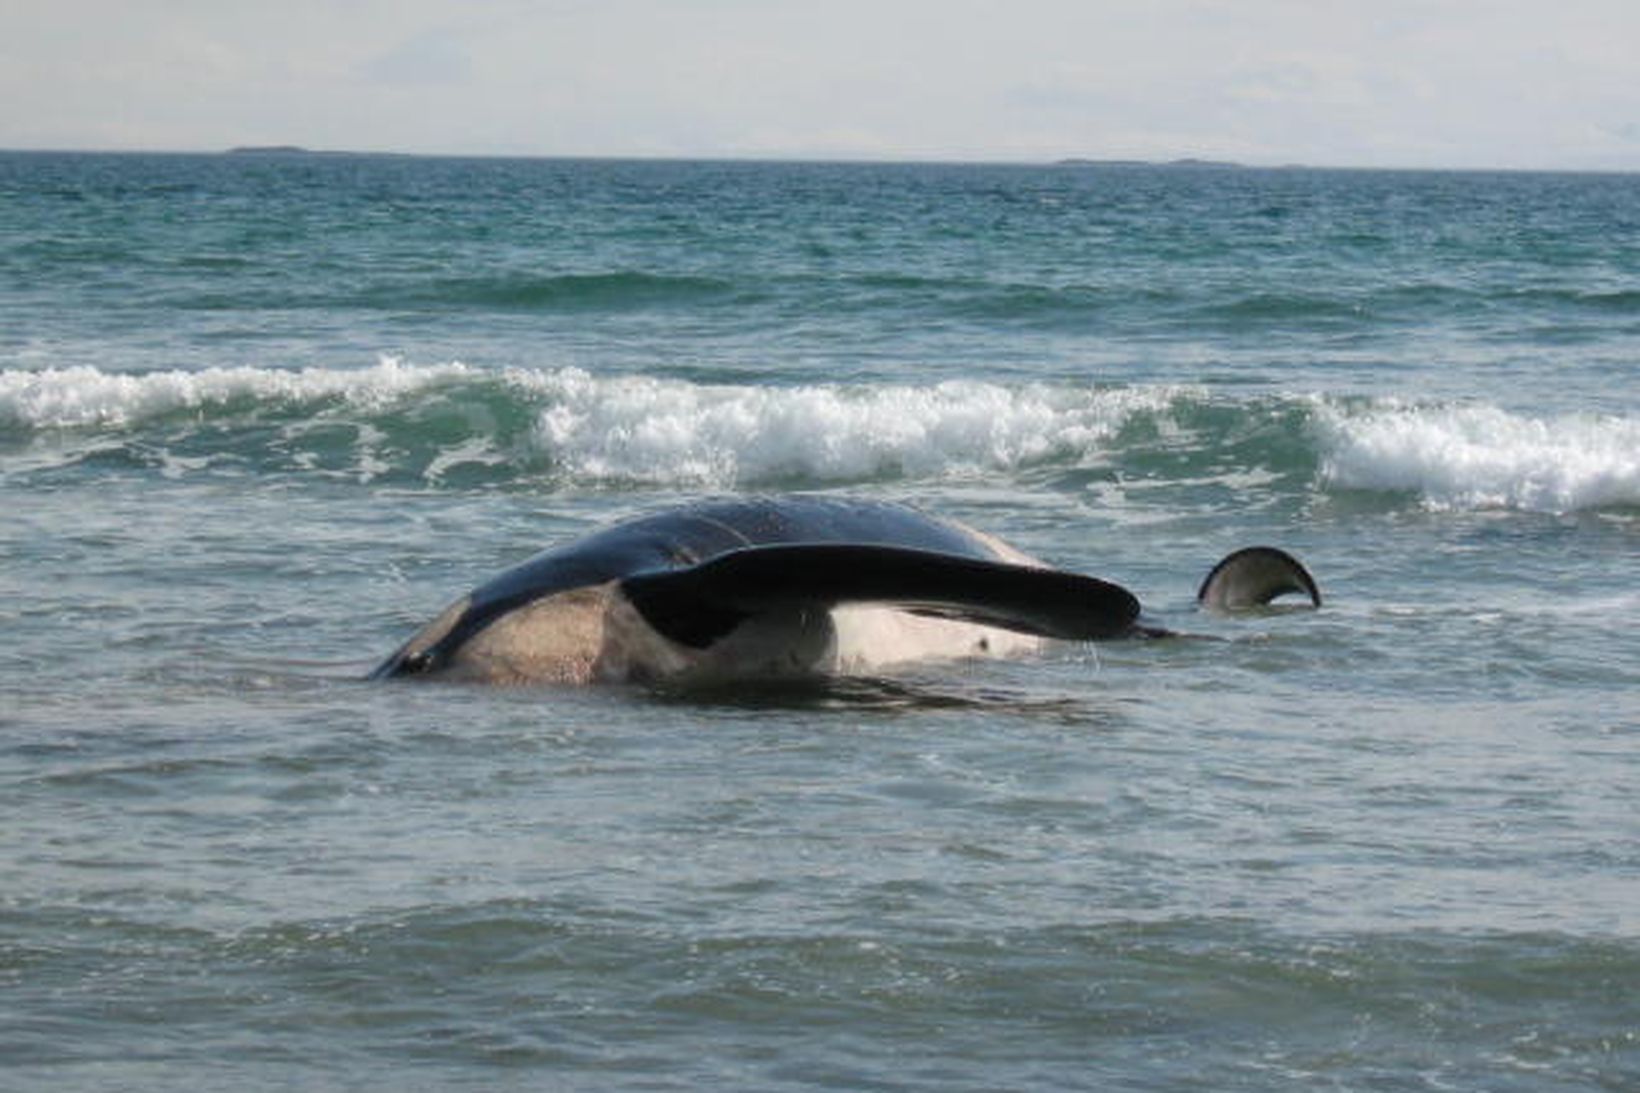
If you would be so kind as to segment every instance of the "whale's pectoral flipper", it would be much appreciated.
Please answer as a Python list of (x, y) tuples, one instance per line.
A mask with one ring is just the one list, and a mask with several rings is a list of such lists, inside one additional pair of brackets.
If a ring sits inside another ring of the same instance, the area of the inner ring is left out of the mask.
[(647, 572), (622, 579), (621, 591), (657, 632), (694, 649), (707, 647), (745, 621), (761, 614), (861, 603), (878, 603), (914, 612), (1067, 640), (1094, 640), (1124, 635), (1139, 613), (1138, 600), (1119, 585), (1073, 573), (911, 548), (849, 544), (764, 545), (733, 551), (688, 568)]
[(1271, 547), (1255, 546), (1236, 551), (1222, 559), (1207, 575), (1198, 592), (1198, 602), (1210, 608), (1235, 609), (1264, 605), (1282, 595), (1299, 594), (1307, 596), (1314, 607), (1321, 606), (1321, 594), (1313, 578), (1298, 560), (1284, 551)]

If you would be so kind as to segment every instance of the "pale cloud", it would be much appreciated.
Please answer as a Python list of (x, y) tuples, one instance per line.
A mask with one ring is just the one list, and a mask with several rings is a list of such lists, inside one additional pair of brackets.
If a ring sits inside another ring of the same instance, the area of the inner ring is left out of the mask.
[(1562, 0), (1553, 6), (1504, 0), (1100, 0), (557, 0), (342, 0), (115, 2), (111, 0), (16, 0), (0, 9), (0, 146), (213, 149), (243, 142), (481, 154), (805, 155), (827, 157), (1029, 159), (1089, 156), (1164, 158), (1199, 155), (1268, 163), (1640, 168), (1640, 83), (1631, 76), (1640, 9), (1628, 0)]
[(448, 86), (466, 84), (472, 81), (477, 67), (460, 31), (446, 29), (416, 32), (386, 50), (370, 57), (357, 67), (358, 73), (367, 81), (391, 84)]

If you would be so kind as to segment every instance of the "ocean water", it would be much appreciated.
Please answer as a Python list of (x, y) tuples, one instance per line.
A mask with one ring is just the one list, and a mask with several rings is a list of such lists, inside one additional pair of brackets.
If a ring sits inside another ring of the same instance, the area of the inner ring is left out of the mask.
[[(1155, 168), (462, 160), (387, 157), (0, 154), (0, 977), (0, 1087), (19, 1090), (246, 1089), (1626, 1090), (1640, 1088), (1640, 227), (1640, 176)], [(928, 664), (874, 678), (702, 691), (369, 685), (362, 674), (448, 600), (537, 549), (624, 516), (704, 496), (783, 491), (889, 498), (969, 521), (1057, 564), (1121, 581), (1167, 624), (1223, 640), (1070, 646), (1038, 659)], [(1324, 608), (1221, 619), (1194, 611), (1194, 586), (1218, 555), (1255, 541), (1293, 549), (1321, 581)]]

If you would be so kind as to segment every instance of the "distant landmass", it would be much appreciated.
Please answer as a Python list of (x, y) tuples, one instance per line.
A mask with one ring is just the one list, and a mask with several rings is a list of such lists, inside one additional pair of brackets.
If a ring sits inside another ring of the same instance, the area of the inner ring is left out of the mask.
[[(1187, 157), (1163, 161), (1155, 161), (1138, 159), (1071, 157), (1055, 161), (1054, 166), (1091, 168), (1200, 169), (1243, 169), (1246, 165), (1232, 161)], [(296, 144), (239, 145), (226, 150), (225, 154), (239, 156), (324, 156), (329, 157), (403, 155), (407, 153), (362, 152), (349, 150), (315, 149)]]
[(314, 149), (294, 144), (282, 144), (278, 145), (261, 145), (239, 146), (228, 149), (226, 155), (293, 155), (343, 157), (354, 156), (386, 156), (405, 155), (401, 153), (363, 152), (351, 150), (336, 150)]
[(1187, 169), (1239, 169), (1245, 166), (1237, 162), (1186, 157), (1167, 161), (1154, 161), (1127, 159), (1068, 158), (1057, 161), (1057, 166), (1090, 167), (1134, 167), (1153, 168), (1157, 167)]

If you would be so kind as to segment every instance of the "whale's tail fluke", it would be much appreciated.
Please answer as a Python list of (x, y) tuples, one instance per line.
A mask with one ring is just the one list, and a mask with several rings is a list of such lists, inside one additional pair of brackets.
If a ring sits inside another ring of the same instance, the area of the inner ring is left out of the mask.
[(1300, 594), (1308, 597), (1312, 606), (1319, 607), (1323, 599), (1314, 578), (1298, 560), (1286, 552), (1273, 547), (1255, 546), (1235, 551), (1220, 561), (1208, 574), (1199, 589), (1197, 599), (1202, 606), (1219, 610), (1233, 610), (1264, 605), (1283, 595)]

